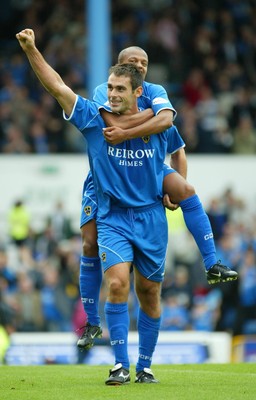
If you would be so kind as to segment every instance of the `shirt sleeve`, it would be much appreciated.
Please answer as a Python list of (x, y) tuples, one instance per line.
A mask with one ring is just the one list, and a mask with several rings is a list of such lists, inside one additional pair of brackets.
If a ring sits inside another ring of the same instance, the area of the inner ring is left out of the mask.
[(143, 94), (141, 100), (144, 104), (143, 103), (144, 108), (152, 108), (153, 111), (155, 115), (156, 115), (163, 110), (166, 109), (172, 110), (174, 115), (174, 119), (175, 119), (177, 112), (170, 101), (167, 94), (166, 90), (161, 85), (144, 82), (143, 87)]
[(180, 135), (178, 130), (176, 126), (173, 126), (167, 130), (167, 152), (171, 154), (175, 153), (176, 152), (180, 149), (185, 147), (185, 143)]
[(104, 83), (96, 87), (93, 93), (93, 101), (97, 103), (99, 105), (103, 105), (107, 103), (108, 103), (107, 92), (107, 82)]
[(68, 121), (72, 123), (78, 130), (82, 131), (87, 128), (91, 128), (98, 125), (98, 119), (99, 113), (98, 108), (98, 104), (82, 97), (78, 95), (72, 111), (69, 117), (63, 112), (63, 118)]

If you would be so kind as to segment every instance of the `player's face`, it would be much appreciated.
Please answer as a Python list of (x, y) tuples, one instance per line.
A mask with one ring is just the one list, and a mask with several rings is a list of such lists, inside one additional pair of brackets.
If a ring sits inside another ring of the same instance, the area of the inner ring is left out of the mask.
[(116, 113), (127, 114), (137, 112), (137, 97), (142, 93), (139, 93), (140, 89), (139, 88), (133, 91), (129, 77), (123, 76), (118, 77), (112, 73), (109, 77), (108, 82), (108, 89), (107, 91), (109, 103), (111, 110)]
[(147, 73), (148, 65), (148, 58), (146, 54), (147, 53), (145, 53), (138, 49), (139, 50), (135, 50), (127, 52), (122, 59), (122, 63), (131, 63), (135, 64), (140, 71), (143, 77), (143, 81), (144, 80)]

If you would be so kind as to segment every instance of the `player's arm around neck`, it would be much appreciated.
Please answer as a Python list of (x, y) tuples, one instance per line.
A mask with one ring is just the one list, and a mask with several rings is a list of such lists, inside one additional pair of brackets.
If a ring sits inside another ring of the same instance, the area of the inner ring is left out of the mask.
[(122, 114), (116, 114), (109, 112), (102, 108), (100, 110), (101, 115), (105, 122), (107, 126), (112, 127), (112, 126), (116, 126), (120, 128), (125, 130), (125, 129), (133, 127), (140, 125), (144, 123), (154, 116), (153, 110), (150, 108), (144, 110), (135, 114), (128, 114), (130, 115)]
[[(159, 133), (169, 128), (173, 123), (173, 111), (165, 109), (161, 111), (157, 115), (150, 118), (145, 122), (135, 126), (129, 127), (129, 122), (127, 122), (127, 128), (123, 128), (123, 137), (127, 140)], [(116, 138), (115, 135), (115, 131), (110, 127), (105, 129), (105, 133), (111, 132), (111, 138), (113, 142)], [(116, 125), (118, 126), (118, 122)]]
[(126, 133), (128, 138), (131, 139), (148, 135), (156, 134), (160, 133), (164, 131), (173, 125), (173, 112), (170, 110), (165, 109), (167, 110), (163, 110), (156, 115), (154, 116), (146, 122), (138, 126), (127, 129), (126, 128)]
[(19, 42), (28, 59), (31, 66), (37, 77), (46, 90), (57, 100), (67, 115), (70, 115), (76, 100), (76, 94), (65, 84), (60, 76), (46, 61), (40, 52), (36, 47), (35, 42), (35, 36), (33, 30), (29, 29), (25, 29), (15, 35)]

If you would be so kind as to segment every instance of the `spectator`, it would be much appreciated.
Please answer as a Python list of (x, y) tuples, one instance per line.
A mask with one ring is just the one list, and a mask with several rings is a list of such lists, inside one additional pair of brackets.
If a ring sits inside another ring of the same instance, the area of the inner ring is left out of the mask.
[(222, 203), (219, 198), (212, 198), (210, 202), (209, 208), (207, 212), (212, 228), (215, 239), (217, 241), (223, 236), (224, 232), (224, 227), (228, 220), (228, 216), (226, 208)]
[(49, 225), (51, 228), (53, 236), (53, 239), (57, 242), (61, 241), (62, 240), (68, 239), (73, 236), (72, 235), (72, 231), (70, 221), (64, 208), (63, 202), (59, 201), (57, 201), (55, 205), (55, 208), (52, 214), (49, 219)]
[(5, 363), (5, 356), (8, 349), (10, 345), (10, 336), (15, 330), (15, 315), (13, 310), (4, 300), (2, 296), (0, 290), (0, 366)]
[(33, 152), (39, 154), (47, 154), (50, 152), (48, 135), (47, 134), (44, 126), (40, 122), (36, 122), (36, 121), (31, 124), (29, 132), (29, 142)]
[(233, 149), (233, 153), (238, 154), (248, 154), (255, 155), (256, 153), (256, 129), (253, 124), (253, 122), (251, 116), (245, 114), (241, 116), (236, 127), (233, 132), (234, 138)]
[(188, 330), (190, 325), (189, 324), (189, 314), (188, 310), (186, 306), (183, 302), (182, 296), (180, 295), (172, 294), (165, 298), (162, 308), (161, 330), (172, 331), (181, 331)]
[(194, 300), (194, 304), (192, 308), (191, 315), (191, 329), (198, 331), (207, 331), (211, 332), (215, 331), (216, 327), (220, 314), (220, 309), (222, 298), (221, 293), (218, 289), (214, 289), (205, 295), (195, 296)]
[(31, 152), (31, 148), (27, 141), (24, 139), (22, 131), (19, 127), (13, 124), (7, 127), (5, 141), (2, 147), (2, 149), (3, 153), (16, 154), (22, 154)]
[(44, 276), (43, 285), (41, 292), (42, 311), (45, 324), (45, 330), (49, 332), (57, 331), (62, 332), (71, 331), (72, 327), (71, 317), (72, 313), (71, 305), (68, 298), (65, 293), (64, 289), (59, 282), (60, 275), (56, 267), (49, 265), (45, 265), (43, 276)]
[(245, 253), (243, 261), (240, 267), (241, 272), (240, 276), (239, 285), (239, 307), (237, 312), (235, 321), (234, 326), (234, 335), (243, 334), (256, 334), (256, 257), (253, 248), (249, 247)]
[(0, 291), (4, 292), (5, 291), (9, 293), (10, 293), (16, 290), (16, 286), (17, 280), (15, 272), (9, 267), (8, 263), (8, 259), (6, 250), (2, 248), (0, 248), (0, 279), (2, 283), (1, 285), (0, 283)]
[(21, 272), (18, 277), (17, 287), (17, 291), (13, 294), (13, 298), (16, 310), (17, 316), (17, 331), (22, 332), (35, 332), (43, 330), (43, 322), (42, 307), (40, 295), (39, 291), (35, 287), (34, 283), (31, 277), (28, 274)]
[(9, 234), (11, 241), (15, 246), (19, 256), (21, 262), (30, 267), (32, 261), (31, 258), (31, 252), (28, 244), (29, 240), (30, 232), (30, 222), (31, 218), (29, 212), (27, 208), (22, 200), (17, 200), (11, 208), (8, 215), (9, 230)]

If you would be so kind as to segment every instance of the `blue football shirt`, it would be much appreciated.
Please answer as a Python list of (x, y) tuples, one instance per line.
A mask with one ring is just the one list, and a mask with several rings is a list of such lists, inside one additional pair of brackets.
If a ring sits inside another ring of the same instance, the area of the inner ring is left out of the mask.
[(69, 117), (63, 115), (65, 119), (70, 121), (75, 127), (79, 129), (86, 139), (88, 146), (88, 153), (90, 166), (92, 173), (98, 205), (98, 216), (104, 216), (108, 212), (111, 205), (116, 205), (120, 207), (139, 207), (151, 205), (162, 200), (163, 165), (165, 158), (167, 152), (173, 152), (171, 136), (172, 137), (170, 129), (163, 132), (157, 135), (153, 135), (126, 141), (117, 145), (113, 146), (106, 142), (102, 133), (102, 128), (106, 126), (98, 110), (98, 104), (80, 96), (78, 96), (72, 112)]

